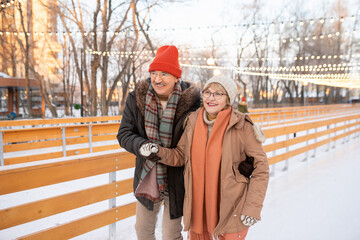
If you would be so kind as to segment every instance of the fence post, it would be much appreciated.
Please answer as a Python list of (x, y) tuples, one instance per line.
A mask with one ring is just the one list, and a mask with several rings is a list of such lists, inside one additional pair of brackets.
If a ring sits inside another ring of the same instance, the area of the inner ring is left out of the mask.
[[(305, 152), (305, 157), (303, 161), (307, 161), (308, 159), (308, 151)], [(309, 129), (306, 130), (306, 135), (309, 135)], [(309, 140), (306, 140), (306, 146), (308, 146), (308, 144)]]
[(67, 156), (66, 151), (66, 138), (65, 129), (66, 131), (65, 127), (63, 127), (61, 128), (62, 132), (62, 145), (63, 153), (63, 157), (66, 157)]
[[(315, 158), (316, 154), (316, 149), (317, 149), (315, 146), (313, 154), (311, 157)], [(317, 143), (317, 137), (315, 137), (314, 142), (315, 143)], [(315, 135), (317, 132), (317, 128), (315, 128)]]
[[(348, 142), (347, 139), (349, 137), (345, 136), (344, 136), (343, 140), (343, 144), (346, 142)], [(346, 133), (351, 130), (347, 128), (345, 128), (344, 131), (344, 133)], [(344, 124), (345, 127), (348, 123), (348, 121), (345, 121)]]
[(92, 126), (93, 125), (89, 124), (88, 129), (89, 143), (89, 149), (90, 153), (93, 153), (92, 140)]
[[(342, 142), (343, 145), (345, 143), (346, 137), (345, 135)], [(344, 123), (344, 127), (347, 123), (347, 122), (346, 120)], [(345, 127), (344, 132), (345, 134), (347, 132)]]
[[(275, 176), (275, 165), (277, 163), (274, 163), (273, 165), (272, 163), (271, 172), (270, 176)], [(276, 150), (274, 150), (272, 155), (273, 157), (276, 156)], [(276, 143), (276, 135), (273, 139), (273, 143)]]
[(286, 123), (286, 112), (284, 111), (283, 113), (284, 117), (284, 121), (282, 122)]
[(292, 120), (294, 123), (295, 119), (295, 110), (293, 108), (292, 113)]
[[(335, 129), (334, 134), (334, 143), (333, 148), (337, 147), (336, 146), (336, 138), (335, 140), (336, 134), (336, 122), (334, 125), (334, 131)], [(346, 130), (345, 129), (345, 131), (346, 131)]]
[[(325, 150), (326, 152), (329, 151), (330, 147), (331, 140), (327, 145), (327, 149)], [(329, 133), (328, 136), (329, 140), (331, 137), (331, 133)], [(327, 129), (330, 129), (330, 125), (327, 125)]]
[(278, 123), (280, 124), (281, 123), (280, 114), (280, 110), (278, 113)]
[[(285, 165), (283, 169), (283, 171), (284, 171), (288, 170), (289, 166), (289, 163), (287, 158), (285, 161)], [(286, 141), (290, 140), (289, 139), (289, 134), (287, 134), (286, 137)], [(289, 147), (287, 146), (285, 151), (288, 152), (289, 151)]]
[[(351, 139), (351, 134), (349, 135), (348, 136), (347, 142), (349, 142)], [(351, 131), (353, 129), (349, 128), (348, 127), (348, 131)], [(351, 121), (349, 121), (349, 124), (351, 124)]]
[(4, 157), (3, 142), (3, 132), (0, 132), (0, 162), (1, 160), (0, 166), (4, 166)]
[[(114, 223), (110, 224), (109, 227), (109, 240), (115, 240), (116, 238), (116, 223), (118, 219), (116, 218)], [(109, 183), (116, 182), (116, 171), (109, 173)], [(116, 197), (114, 198), (109, 199), (109, 209), (117, 207), (116, 206)], [(118, 161), (117, 157), (116, 160), (117, 161)], [(116, 194), (117, 195), (118, 195), (117, 191)]]
[[(354, 134), (351, 135), (353, 135), (353, 139), (355, 139), (356, 135), (356, 131), (355, 130)], [(357, 128), (356, 124), (354, 127), (353, 125), (353, 130), (354, 130), (358, 129)], [(355, 121), (354, 123), (358, 122), (357, 121), (355, 118), (354, 122)], [(349, 136), (349, 142), (351, 137), (352, 136)]]

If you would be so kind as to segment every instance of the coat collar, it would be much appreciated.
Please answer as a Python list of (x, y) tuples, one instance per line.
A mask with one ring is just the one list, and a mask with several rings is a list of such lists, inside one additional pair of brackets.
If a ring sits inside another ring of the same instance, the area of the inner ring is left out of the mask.
[[(243, 128), (245, 124), (245, 121), (249, 121), (252, 125), (253, 123), (248, 114), (245, 114), (238, 111), (233, 108), (231, 112), (231, 115), (227, 129), (227, 130), (233, 127), (234, 127), (237, 129)], [(200, 111), (200, 109), (197, 110), (197, 111), (190, 115), (188, 120), (190, 125), (193, 126), (195, 126), (197, 116)]]
[[(177, 107), (174, 121), (176, 122), (198, 102), (200, 104), (200, 91), (196, 85), (192, 83), (188, 82), (181, 81), (180, 84), (181, 84), (182, 92)], [(146, 94), (148, 90), (150, 83), (150, 79), (146, 79), (137, 83), (135, 86), (135, 94), (137, 106), (140, 110), (140, 114), (144, 117)]]

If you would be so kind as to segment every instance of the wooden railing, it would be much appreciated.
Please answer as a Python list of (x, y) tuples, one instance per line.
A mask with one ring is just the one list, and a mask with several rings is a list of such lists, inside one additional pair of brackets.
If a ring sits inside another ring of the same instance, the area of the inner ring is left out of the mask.
[(335, 115), (341, 113), (347, 113), (356, 111), (360, 111), (360, 105), (356, 104), (338, 104), (336, 105), (319, 105), (303, 107), (293, 107), (279, 108), (257, 109), (253, 109), (249, 110), (249, 115), (251, 116), (252, 120), (261, 124), (261, 126), (274, 126), (278, 125), (304, 121), (305, 119), (307, 120), (316, 119), (323, 116)]
[[(135, 214), (135, 202), (124, 205), (116, 205), (116, 197), (132, 192), (132, 179), (116, 180), (116, 171), (133, 168), (135, 164), (133, 155), (129, 153), (118, 150), (119, 152), (94, 156), (79, 157), (51, 163), (34, 164), (33, 166), (21, 167), (10, 166), (0, 169), (0, 199), (6, 199), (6, 194), (22, 194), (22, 191), (31, 191), (39, 187), (44, 187), (103, 174), (109, 174), (109, 183), (99, 186), (89, 186), (85, 189), (68, 193), (59, 192), (56, 196), (29, 202), (0, 210), (0, 231), (9, 228), (65, 212), (105, 200), (109, 201), (109, 208), (103, 211), (35, 232), (30, 232), (25, 236), (18, 237), (18, 239), (68, 239), (108, 225), (112, 225), (121, 220)], [(324, 120), (323, 119), (309, 122), (269, 128), (265, 128), (264, 132), (267, 138), (264, 148), (269, 157), (269, 164), (273, 166), (303, 153), (314, 151), (321, 146), (328, 144), (328, 147), (341, 139), (349, 141), (351, 135), (358, 138), (360, 129), (360, 114), (351, 114), (346, 116), (339, 116)], [(271, 173), (275, 175), (273, 167)]]
[[(69, 181), (107, 173), (114, 175), (116, 171), (134, 167), (135, 163), (133, 155), (127, 152), (119, 152), (121, 153), (106, 154), (99, 156), (82, 158), (71, 160), (32, 166), (0, 171), (0, 195), (19, 192)], [(120, 181), (115, 180), (107, 184), (65, 194), (60, 194), (57, 196), (23, 204), (5, 209), (0, 210), (0, 230), (12, 227), (29, 222), (106, 200), (110, 201), (118, 196), (132, 192), (132, 179), (128, 179)], [(135, 203), (131, 203), (124, 206), (115, 206), (105, 211), (80, 219), (35, 233), (25, 236), (20, 237), (17, 239), (68, 239), (85, 233), (101, 227), (109, 225), (135, 214)]]
[[(121, 117), (117, 116), (113, 117), (98, 117), (84, 118), (29, 120), (8, 121), (0, 122), (0, 126), (4, 128), (12, 127), (14, 128), (0, 130), (0, 165), (2, 166), (71, 156), (104, 151), (120, 149), (116, 139), (116, 135), (120, 124)], [(262, 112), (258, 110), (251, 110), (250, 115), (253, 121), (260, 123), (264, 127), (299, 122), (306, 120), (317, 119), (338, 114), (346, 114), (350, 112), (360, 111), (360, 105), (345, 104), (340, 105), (327, 105), (290, 108), (275, 108), (267, 109)], [(20, 128), (20, 123), (24, 125)]]
[(4, 130), (0, 131), (0, 150), (3, 150), (0, 154), (1, 165), (7, 165), (16, 164), (34, 161), (44, 160), (96, 152), (118, 149), (120, 149), (119, 145), (116, 140), (116, 136), (120, 123), (101, 123), (97, 124), (87, 124), (77, 125), (34, 128), (14, 129)]
[(0, 121), (0, 129), (12, 128), (12, 129), (17, 127), (21, 128), (36, 127), (48, 125), (54, 126), (55, 125), (66, 125), (64, 124), (78, 125), (85, 124), (106, 122), (107, 123), (111, 121), (119, 122), (121, 120), (122, 116), (102, 116), (98, 117), (92, 117), (70, 118), (64, 118), (42, 119), (34, 119), (18, 120), (14, 120)]

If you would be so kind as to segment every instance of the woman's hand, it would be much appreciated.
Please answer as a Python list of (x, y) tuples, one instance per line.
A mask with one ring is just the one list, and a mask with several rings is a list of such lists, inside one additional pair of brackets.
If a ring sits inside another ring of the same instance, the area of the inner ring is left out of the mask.
[(242, 214), (240, 218), (242, 222), (244, 225), (249, 227), (254, 225), (254, 224), (259, 220), (253, 217)]

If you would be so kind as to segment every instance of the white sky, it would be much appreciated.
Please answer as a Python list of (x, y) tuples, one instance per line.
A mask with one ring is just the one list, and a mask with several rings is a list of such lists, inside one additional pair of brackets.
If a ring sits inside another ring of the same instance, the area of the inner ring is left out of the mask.
[[(158, 36), (165, 45), (167, 41), (172, 41), (175, 43), (188, 43), (202, 45), (206, 42), (210, 42), (211, 36), (214, 32), (214, 27), (208, 30), (203, 27), (212, 26), (222, 26), (226, 25), (230, 26), (235, 24), (251, 22), (251, 18), (245, 17), (248, 8), (243, 7), (244, 2), (253, 2), (249, 0), (236, 1), (232, 0), (200, 0), (192, 1), (186, 0), (182, 3), (170, 3), (164, 4), (151, 13), (151, 29), (176, 28), (176, 29), (187, 28), (186, 31), (161, 31), (152, 34)], [(272, 20), (274, 16), (279, 16), (281, 20), (294, 20), (294, 16), (288, 14), (298, 10), (310, 18), (319, 18), (323, 16), (323, 9), (330, 5), (338, 0), (319, 1), (311, 0), (304, 0), (300, 1), (294, 0), (276, 0), (266, 1), (262, 0), (261, 8), (262, 10), (259, 20)], [(360, 5), (358, 0), (341, 0), (341, 4), (347, 6), (351, 6), (350, 11), (350, 15), (355, 14)], [(223, 30), (221, 31), (222, 39), (226, 40)], [(191, 27), (195, 30), (191, 31), (187, 30)], [(202, 31), (197, 30), (198, 27), (202, 27)], [(357, 3), (352, 5), (348, 5), (351, 2)]]

